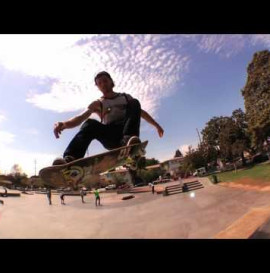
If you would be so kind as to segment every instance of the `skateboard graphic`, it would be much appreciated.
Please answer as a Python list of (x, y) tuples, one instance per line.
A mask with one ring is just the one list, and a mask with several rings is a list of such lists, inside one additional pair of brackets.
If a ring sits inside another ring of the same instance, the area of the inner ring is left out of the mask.
[(72, 187), (74, 190), (77, 189), (79, 184), (94, 184), (100, 180), (100, 174), (112, 168), (124, 165), (133, 166), (132, 169), (136, 169), (137, 162), (139, 162), (140, 158), (146, 153), (144, 148), (148, 145), (148, 141), (144, 141), (144, 142), (122, 147), (115, 149), (111, 150), (107, 152), (76, 160), (66, 164), (60, 165), (56, 165), (44, 168), (40, 170), (39, 175), (46, 185), (57, 187)]

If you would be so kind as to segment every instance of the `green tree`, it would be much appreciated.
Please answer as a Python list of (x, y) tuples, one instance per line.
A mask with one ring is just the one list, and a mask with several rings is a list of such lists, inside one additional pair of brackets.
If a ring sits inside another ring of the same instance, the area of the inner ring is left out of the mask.
[(248, 129), (246, 117), (245, 113), (240, 109), (233, 110), (232, 117), (226, 117), (222, 116), (218, 117), (214, 117), (208, 122), (207, 122), (206, 126), (202, 131), (203, 141), (199, 148), (203, 153), (204, 157), (207, 162), (215, 161), (219, 158), (223, 161), (228, 161), (233, 162), (241, 157), (244, 166), (245, 164), (244, 151), (246, 150), (250, 152), (250, 134), (248, 133)]
[(160, 163), (159, 160), (158, 160), (154, 158), (148, 159), (146, 158), (145, 166), (149, 166), (159, 164)]
[(204, 129), (202, 130), (203, 142), (210, 146), (211, 146), (219, 150), (220, 143), (219, 138), (221, 131), (225, 124), (228, 119), (228, 117), (225, 117), (222, 116), (218, 117), (214, 117), (208, 121)]
[[(12, 181), (15, 186), (24, 186), (28, 185), (28, 179), (27, 175), (23, 173), (24, 174), (18, 173), (13, 173), (15, 174), (11, 174), (7, 176), (10, 177), (10, 181)], [(30, 183), (29, 184), (30, 186)]]
[(149, 183), (155, 180), (157, 180), (160, 175), (162, 175), (162, 170), (161, 170), (157, 168), (158, 169), (142, 170), (141, 169), (140, 176), (143, 180), (144, 181), (147, 183)]
[(179, 157), (183, 157), (183, 156), (180, 150), (178, 148), (175, 153), (174, 158)]
[(207, 162), (208, 163), (212, 161), (217, 161), (217, 159), (221, 157), (221, 158), (224, 157), (224, 153), (222, 153), (221, 148), (221, 142), (220, 142), (222, 138), (221, 136), (222, 132), (226, 126), (227, 121), (228, 123), (229, 117), (222, 117), (224, 116), (217, 117), (215, 116), (207, 122), (205, 127), (202, 131), (201, 133), (203, 137), (201, 148), (203, 152), (204, 157)]
[(188, 152), (187, 152), (185, 157), (184, 157), (182, 169), (185, 172), (185, 177), (186, 175), (186, 174), (192, 172), (201, 167), (205, 167), (206, 165), (206, 160), (204, 157), (202, 150), (198, 149), (193, 149), (192, 146), (189, 146), (188, 148)]
[(240, 108), (235, 110), (232, 113), (232, 119), (235, 125), (236, 135), (236, 139), (234, 143), (233, 142), (232, 153), (235, 155), (241, 156), (243, 165), (247, 165), (244, 156), (244, 151), (248, 151), (250, 153), (254, 153), (251, 146), (251, 137), (249, 132), (248, 131), (248, 126), (246, 114)]
[(263, 51), (257, 52), (255, 53), (251, 62), (248, 66), (247, 71), (248, 74), (246, 84), (242, 90), (242, 94), (244, 98), (248, 125), (248, 129), (251, 135), (252, 145), (255, 149), (262, 150), (263, 144), (267, 139), (268, 136), (270, 136), (270, 73), (270, 53), (267, 49)]
[(219, 151), (216, 146), (212, 146), (207, 143), (208, 142), (203, 141), (202, 143), (198, 145), (198, 149), (202, 155), (204, 159), (204, 165), (207, 165), (207, 163), (213, 163), (213, 161), (215, 166), (217, 161)]

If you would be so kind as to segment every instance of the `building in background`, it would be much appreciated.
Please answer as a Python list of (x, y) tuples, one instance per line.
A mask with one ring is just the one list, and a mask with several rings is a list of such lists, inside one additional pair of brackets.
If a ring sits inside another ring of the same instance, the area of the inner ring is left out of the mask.
[(165, 161), (159, 164), (161, 168), (164, 172), (163, 176), (165, 176), (169, 177), (173, 179), (178, 179), (178, 177), (181, 177), (181, 166), (183, 165), (184, 157), (176, 157)]

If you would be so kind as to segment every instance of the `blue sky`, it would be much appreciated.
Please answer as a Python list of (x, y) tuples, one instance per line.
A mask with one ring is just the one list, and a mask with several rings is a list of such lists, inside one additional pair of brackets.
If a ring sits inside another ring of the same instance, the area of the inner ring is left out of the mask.
[[(29, 176), (35, 174), (34, 159), (37, 163), (36, 172), (52, 163), (54, 158), (62, 155), (63, 151), (80, 127), (65, 130), (59, 139), (55, 139), (53, 132), (53, 122), (67, 120), (81, 112), (95, 99), (99, 98), (101, 94), (94, 84), (93, 78), (98, 71), (107, 70), (115, 81), (114, 91), (130, 93), (134, 97), (139, 99), (143, 109), (150, 113), (165, 130), (164, 137), (159, 139), (156, 129), (142, 120), (141, 127), (141, 140), (148, 140), (147, 157), (154, 157), (162, 161), (172, 158), (177, 148), (185, 153), (189, 144), (196, 148), (198, 141), (197, 128), (201, 131), (212, 116), (231, 115), (232, 111), (238, 108), (244, 109), (244, 101), (240, 91), (245, 85), (247, 74), (246, 69), (255, 52), (270, 48), (270, 35), (142, 35), (55, 35), (0, 35), (0, 172), (9, 173), (12, 166), (17, 163)], [(89, 149), (90, 155), (106, 151), (97, 141), (93, 141)]]

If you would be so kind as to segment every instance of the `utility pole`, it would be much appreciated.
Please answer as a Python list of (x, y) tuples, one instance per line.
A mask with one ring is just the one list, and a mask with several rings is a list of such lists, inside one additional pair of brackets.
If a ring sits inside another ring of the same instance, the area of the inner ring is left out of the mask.
[(198, 135), (200, 143), (201, 146), (201, 139), (198, 129), (196, 128)]

